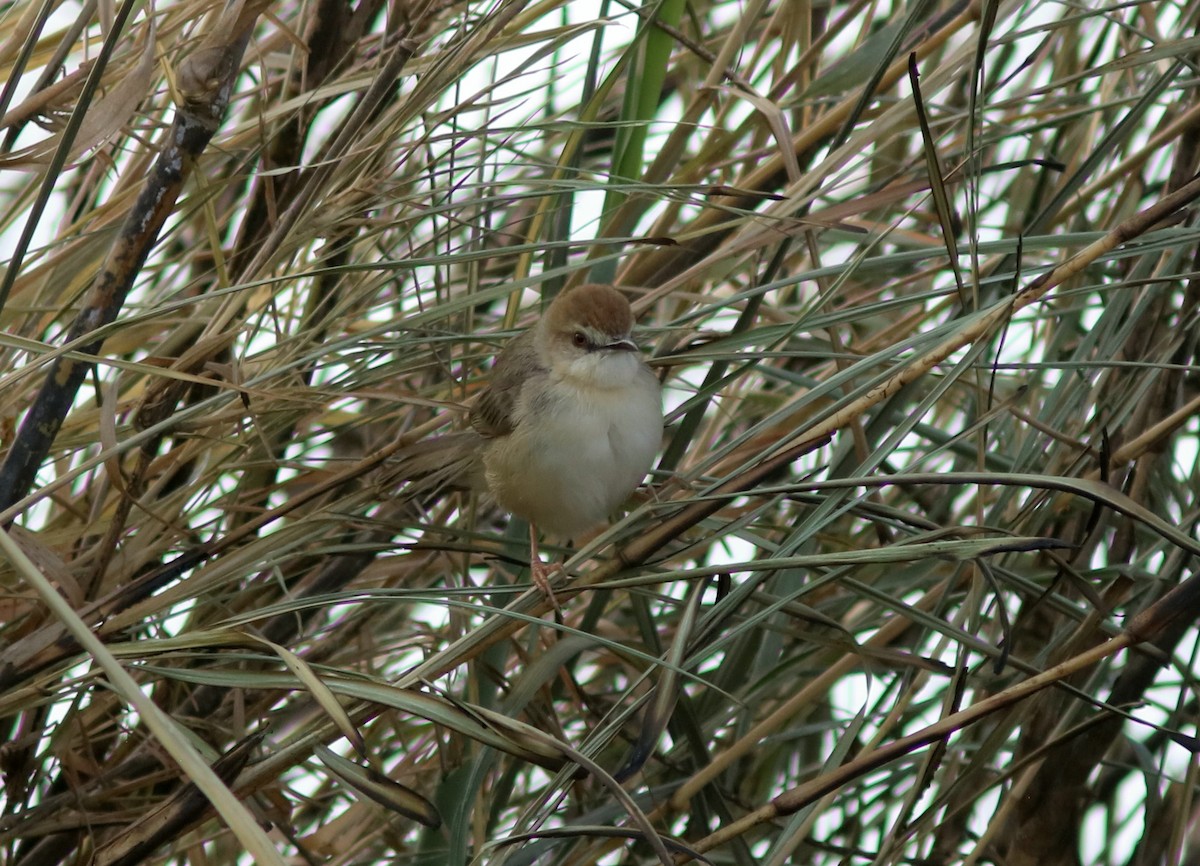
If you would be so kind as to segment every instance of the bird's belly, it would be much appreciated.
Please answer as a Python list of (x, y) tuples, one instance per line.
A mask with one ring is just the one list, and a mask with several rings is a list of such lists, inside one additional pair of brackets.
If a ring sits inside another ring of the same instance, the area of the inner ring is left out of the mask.
[(489, 490), (501, 506), (531, 521), (548, 534), (568, 539), (595, 527), (607, 519), (645, 477), (657, 453), (662, 435), (662, 416), (656, 382), (652, 387), (610, 394), (603, 392), (585, 400), (572, 396), (540, 409), (537, 423), (520, 423), (504, 441), (494, 442), (484, 457)]

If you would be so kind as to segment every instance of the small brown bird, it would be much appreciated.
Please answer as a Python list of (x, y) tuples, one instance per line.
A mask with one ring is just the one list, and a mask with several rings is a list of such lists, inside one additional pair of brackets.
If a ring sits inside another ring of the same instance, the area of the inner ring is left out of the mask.
[(661, 443), (663, 420), (660, 384), (640, 355), (631, 335), (634, 319), (628, 300), (612, 286), (589, 284), (559, 294), (532, 328), (511, 341), (497, 356), (487, 387), (478, 397), (469, 415), (471, 430), (420, 443), (400, 470), (405, 478), (442, 475), (441, 486), (469, 486), (489, 493), (500, 506), (530, 522), (532, 575), (557, 607), (547, 579), (551, 570), (539, 560), (537, 527), (566, 541), (602, 524), (640, 483), (650, 469)]

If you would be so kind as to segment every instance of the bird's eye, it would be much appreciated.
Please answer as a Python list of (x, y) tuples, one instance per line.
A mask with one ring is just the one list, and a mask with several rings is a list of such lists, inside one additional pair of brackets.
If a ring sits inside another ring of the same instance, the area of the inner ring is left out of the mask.
[(585, 348), (588, 344), (587, 336), (582, 331), (577, 331), (572, 334), (572, 341), (573, 345), (579, 348)]

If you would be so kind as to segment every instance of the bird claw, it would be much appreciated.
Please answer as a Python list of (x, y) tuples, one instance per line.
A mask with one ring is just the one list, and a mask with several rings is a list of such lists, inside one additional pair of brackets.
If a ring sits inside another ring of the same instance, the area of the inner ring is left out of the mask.
[(531, 580), (549, 601), (556, 612), (557, 619), (560, 623), (563, 618), (563, 611), (553, 591), (550, 580), (555, 571), (561, 571), (565, 574), (565, 568), (557, 563), (547, 564), (543, 562), (540, 556), (536, 526), (531, 522), (529, 526), (530, 548), (530, 566)]
[(550, 581), (555, 572), (566, 572), (562, 565), (556, 563), (546, 564), (538, 558), (533, 558), (530, 565), (531, 579), (533, 583), (543, 594), (551, 604), (560, 620), (563, 616), (563, 612), (551, 585)]

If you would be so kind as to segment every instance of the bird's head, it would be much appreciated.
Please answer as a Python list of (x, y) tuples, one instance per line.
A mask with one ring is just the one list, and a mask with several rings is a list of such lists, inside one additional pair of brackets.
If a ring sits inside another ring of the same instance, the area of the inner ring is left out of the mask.
[(637, 344), (630, 338), (634, 320), (629, 302), (619, 291), (609, 285), (587, 284), (572, 289), (556, 297), (539, 323), (536, 339), (539, 352), (555, 375), (596, 387), (623, 387), (637, 375), (640, 365)]

